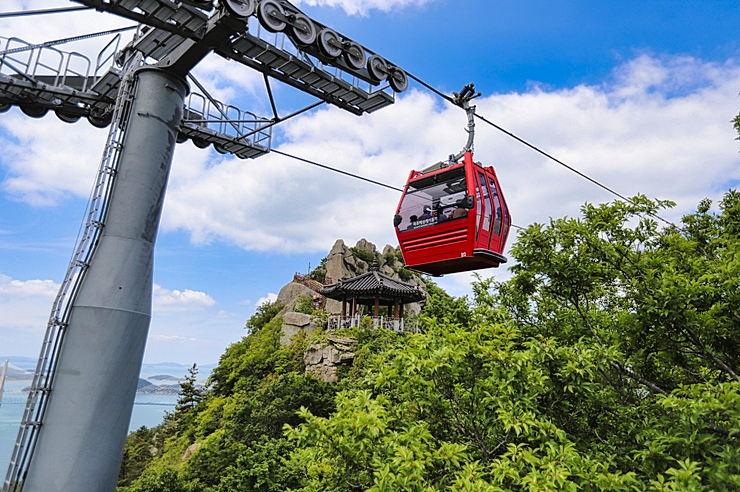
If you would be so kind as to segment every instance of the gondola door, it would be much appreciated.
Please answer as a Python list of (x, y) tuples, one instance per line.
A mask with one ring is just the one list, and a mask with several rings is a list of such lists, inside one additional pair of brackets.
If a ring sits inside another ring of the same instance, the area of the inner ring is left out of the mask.
[(476, 226), (474, 242), (474, 249), (489, 249), (492, 213), (493, 209), (491, 201), (491, 196), (487, 184), (487, 179), (481, 168), (477, 166), (471, 166), (474, 175), (476, 207)]
[(489, 187), (491, 202), (493, 206), (493, 211), (491, 224), (489, 245), (488, 249), (502, 253), (504, 248), (510, 227), (510, 218), (507, 206), (494, 172), (492, 168), (487, 168), (487, 183)]

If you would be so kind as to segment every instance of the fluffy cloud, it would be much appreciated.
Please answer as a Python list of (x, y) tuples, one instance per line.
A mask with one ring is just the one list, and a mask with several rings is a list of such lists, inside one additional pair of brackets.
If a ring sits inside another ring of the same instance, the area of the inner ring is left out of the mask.
[[(678, 202), (678, 208), (665, 214), (675, 221), (705, 196), (716, 198), (740, 177), (737, 147), (729, 120), (736, 114), (740, 69), (736, 63), (712, 64), (686, 57), (662, 59), (643, 55), (616, 68), (612, 82), (601, 86), (582, 86), (557, 91), (535, 86), (525, 93), (497, 94), (477, 99), (478, 112), (626, 196), (641, 193)], [(196, 243), (224, 240), (252, 250), (323, 251), (337, 236), (353, 241), (365, 235), (379, 243), (394, 242), (390, 221), (399, 197), (397, 193), (277, 155), (270, 155), (248, 162), (194, 151), (191, 145), (179, 147), (163, 222), (166, 229), (187, 229)], [(400, 187), (411, 169), (420, 169), (460, 149), (465, 140), (465, 116), (458, 108), (440, 105), (431, 95), (412, 90), (387, 109), (359, 118), (330, 107), (284, 124), (280, 150)], [(561, 215), (576, 215), (583, 202), (611, 200), (615, 197), (478, 120), (476, 139), (476, 158), (496, 168), (516, 224), (523, 225)]]
[(275, 302), (277, 299), (277, 294), (273, 293), (269, 293), (264, 297), (262, 297), (257, 301), (256, 306), (257, 307), (261, 306), (266, 303), (271, 302)]
[(58, 204), (62, 200), (72, 195), (87, 196), (92, 187), (106, 137), (106, 130), (97, 129), (82, 121), (73, 125), (66, 124), (57, 119), (52, 113), (39, 120), (31, 120), (18, 110), (14, 109), (0, 119), (0, 129), (12, 138), (4, 138), (0, 131), (0, 145), (3, 149), (3, 156), (0, 160), (7, 169), (7, 177), (1, 186), (3, 191), (15, 198), (36, 206), (43, 205), (48, 206)]
[[(555, 90), (535, 86), (523, 93), (495, 94), (477, 99), (478, 112), (626, 196), (641, 193), (678, 202), (678, 207), (666, 215), (675, 221), (705, 196), (715, 198), (740, 179), (737, 146), (729, 120), (736, 114), (740, 69), (736, 62), (708, 63), (689, 57), (654, 57), (642, 55), (619, 66), (608, 84)], [(351, 242), (365, 236), (380, 244), (396, 242), (390, 222), (400, 194), (272, 153), (248, 162), (198, 149), (188, 142), (177, 147), (162, 223), (164, 230), (187, 230), (195, 244), (223, 241), (250, 250), (290, 253), (299, 251), (322, 252), (339, 236)], [(457, 108), (442, 104), (428, 93), (411, 90), (390, 107), (360, 118), (329, 106), (286, 122), (275, 135), (280, 150), (400, 187), (411, 169), (420, 169), (459, 150), (466, 139), (464, 114)], [(3, 184), (6, 191), (30, 203), (50, 203), (67, 194), (86, 196), (102, 149), (103, 133), (84, 123), (69, 126), (51, 116), (35, 121), (12, 112), (0, 119), (5, 131), (0, 142), (14, 157), (1, 159), (11, 175)], [(476, 159), (496, 167), (515, 223), (521, 225), (563, 215), (576, 215), (583, 202), (610, 200), (614, 197), (478, 120), (476, 131)], [(229, 96), (229, 88), (242, 90), (227, 76), (216, 83), (223, 96)]]
[(8, 355), (11, 346), (14, 354), (33, 355), (38, 353), (51, 309), (52, 304), (60, 285), (50, 280), (17, 280), (6, 275), (0, 274), (0, 351)]
[(212, 344), (214, 341), (190, 337), (184, 337), (176, 335), (163, 335), (155, 334), (149, 336), (148, 340), (151, 342), (159, 342), (172, 343), (170, 342), (193, 344)]
[(212, 306), (217, 303), (213, 298), (206, 293), (187, 289), (183, 291), (177, 290), (171, 290), (163, 288), (160, 285), (154, 284), (153, 289), (153, 312), (158, 313), (176, 311), (200, 310), (204, 308)]
[(32, 280), (22, 281), (13, 279), (6, 275), (0, 274), (0, 295), (4, 299), (8, 300), (16, 298), (29, 298), (33, 297), (45, 301), (49, 301), (53, 300), (58, 291), (60, 285), (50, 280)]
[(421, 6), (428, 3), (433, 0), (298, 0), (298, 4), (304, 4), (312, 6), (329, 7), (340, 7), (349, 15), (357, 15), (366, 16), (370, 10), (374, 9), (386, 12), (396, 8), (401, 8), (409, 6)]

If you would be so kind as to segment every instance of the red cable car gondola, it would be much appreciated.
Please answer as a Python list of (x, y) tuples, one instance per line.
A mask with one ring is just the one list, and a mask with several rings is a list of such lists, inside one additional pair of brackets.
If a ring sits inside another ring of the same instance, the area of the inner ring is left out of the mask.
[(493, 167), (485, 167), (473, 161), (474, 117), (475, 106), (469, 106), (469, 101), (478, 96), (471, 84), (463, 89), (460, 94), (455, 93), (455, 101), (467, 111), (469, 140), (460, 153), (421, 171), (411, 171), (394, 218), (394, 224), (398, 240), (407, 266), (416, 270), (436, 276), (498, 266), (507, 261), (503, 254), (511, 223), (510, 214)]

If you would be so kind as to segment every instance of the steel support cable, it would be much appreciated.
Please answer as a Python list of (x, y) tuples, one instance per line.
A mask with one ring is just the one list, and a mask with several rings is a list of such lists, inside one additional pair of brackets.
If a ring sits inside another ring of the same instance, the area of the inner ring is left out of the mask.
[[(634, 204), (633, 200), (621, 194), (553, 156), (511, 132), (485, 118), (475, 112), (474, 116), (489, 125), (521, 143), (564, 167), (628, 203)], [(422, 80), (407, 72), (407, 75), (415, 81), (442, 98), (455, 105), (459, 106), (454, 99), (433, 87)], [(646, 213), (649, 215), (660, 220), (665, 223), (677, 227), (676, 224), (654, 213)]]
[(4, 56), (9, 54), (41, 48), (49, 47), (61, 44), (65, 44), (71, 42), (85, 40), (107, 35), (114, 34), (131, 30), (138, 28), (138, 25), (137, 25), (93, 33), (77, 36), (55, 40), (33, 45), (29, 45), (11, 49), (0, 51), (0, 56)]
[[(275, 153), (319, 167), (328, 170), (351, 177), (399, 192), (403, 192), (405, 190), (377, 181), (355, 174), (307, 159), (303, 158), (280, 151), (271, 148), (271, 152)], [(525, 228), (512, 223), (512, 227), (522, 230)]]
[(399, 188), (352, 173), (335, 168), (310, 160), (289, 154), (275, 149), (271, 149), (270, 152), (275, 153), (319, 167), (325, 169), (358, 179), (383, 187), (399, 192), (403, 192), (403, 189)]
[(92, 10), (94, 7), (79, 6), (74, 7), (66, 7), (34, 10), (24, 11), (4, 12), (0, 12), (0, 18), (16, 17), (37, 15), (59, 13), (69, 12), (83, 10)]

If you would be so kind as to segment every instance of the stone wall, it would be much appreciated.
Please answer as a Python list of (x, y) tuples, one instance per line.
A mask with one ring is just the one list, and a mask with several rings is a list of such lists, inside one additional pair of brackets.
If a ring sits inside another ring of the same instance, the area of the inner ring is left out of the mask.
[(306, 366), (306, 373), (312, 373), (323, 380), (328, 382), (338, 380), (337, 371), (340, 366), (347, 366), (351, 365), (355, 357), (354, 350), (358, 342), (352, 339), (335, 337), (328, 337), (326, 344), (314, 343), (308, 348), (304, 354), (304, 359)]

